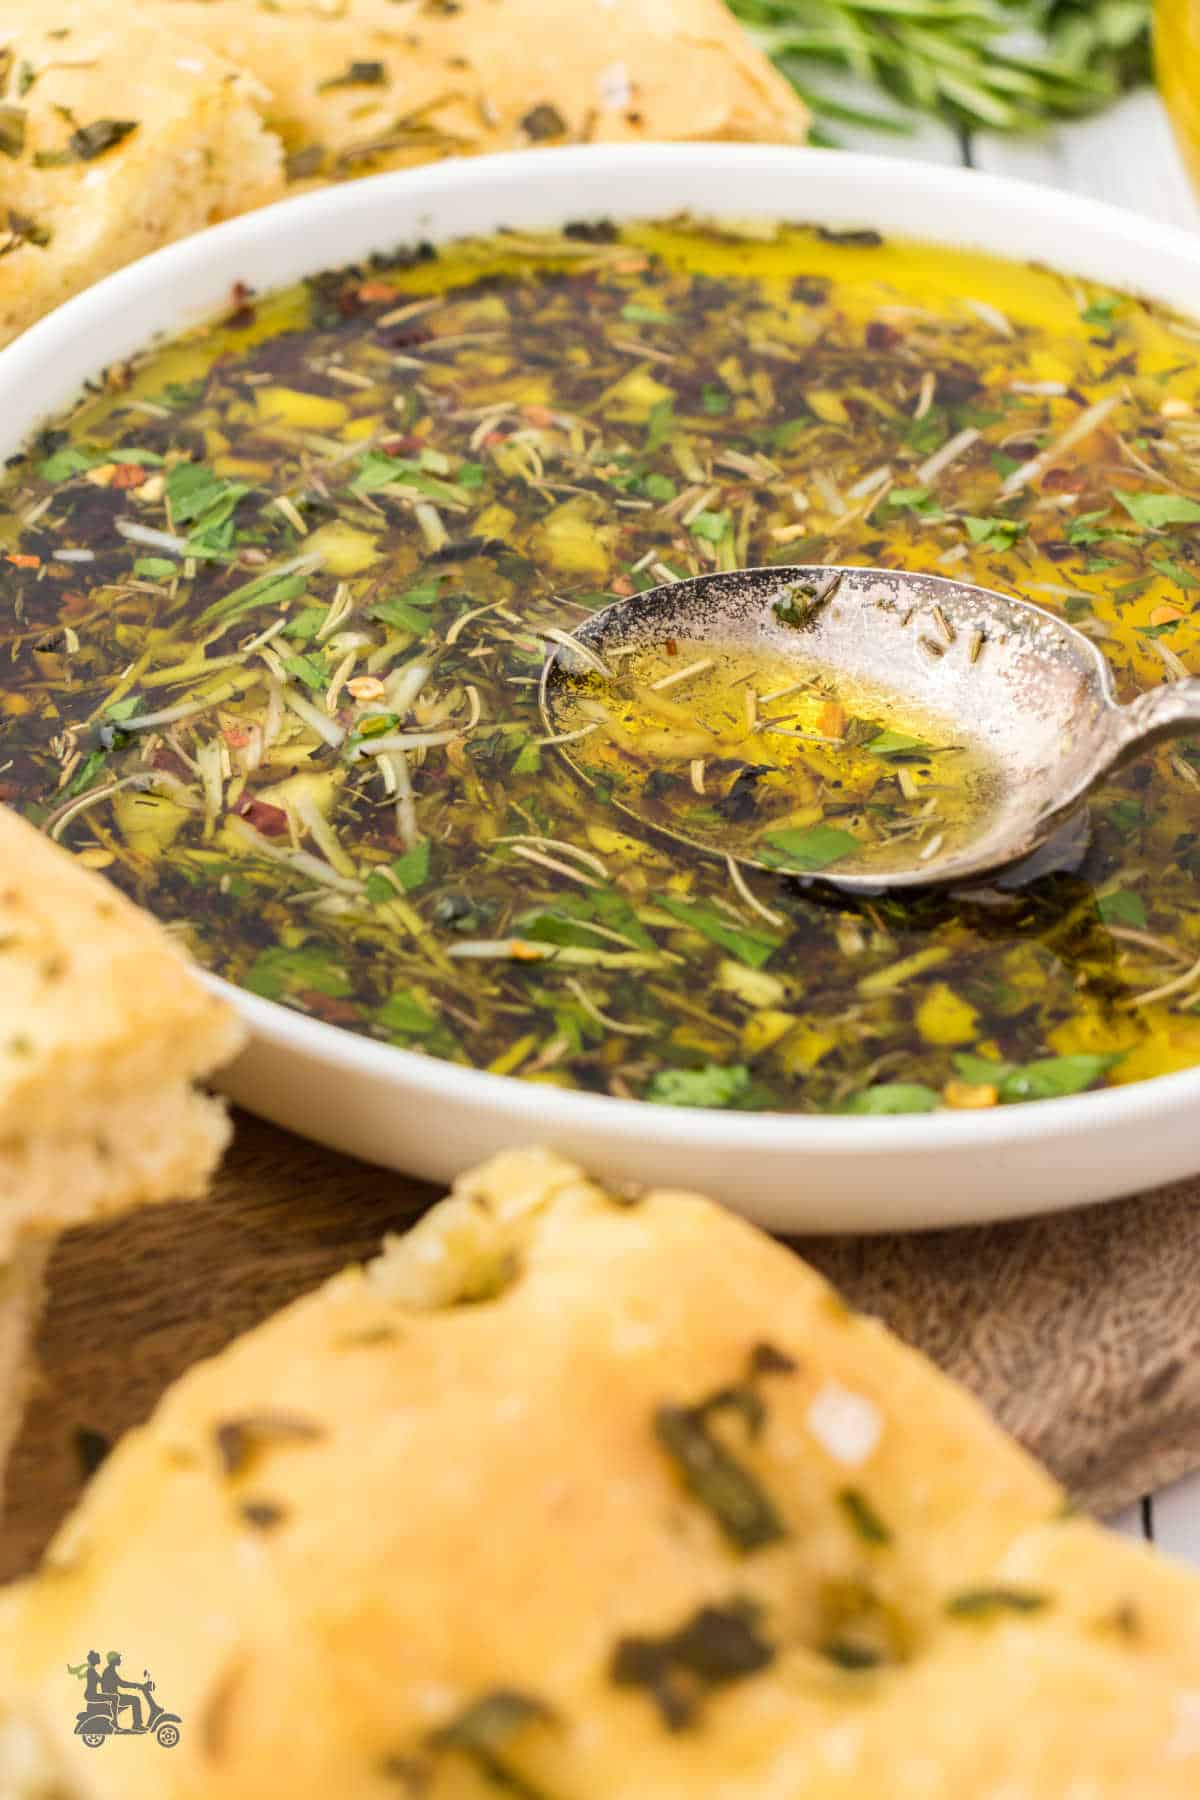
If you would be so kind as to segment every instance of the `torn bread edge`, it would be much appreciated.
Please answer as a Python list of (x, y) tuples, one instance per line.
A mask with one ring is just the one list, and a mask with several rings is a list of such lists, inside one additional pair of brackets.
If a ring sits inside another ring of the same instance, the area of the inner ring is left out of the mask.
[(246, 1034), (231, 1009), (211, 995), (186, 957), (152, 918), (11, 811), (0, 806), (0, 1482), (33, 1382), (31, 1353), (48, 1259), (57, 1234), (146, 1204), (200, 1196), (229, 1141), (230, 1127), (223, 1102), (202, 1092), (198, 1084), (237, 1052)]

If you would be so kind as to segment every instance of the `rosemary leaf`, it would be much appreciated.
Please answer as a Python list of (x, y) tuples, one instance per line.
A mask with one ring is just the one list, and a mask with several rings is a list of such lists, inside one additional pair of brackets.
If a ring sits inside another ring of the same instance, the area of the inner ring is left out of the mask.
[[(911, 113), (927, 113), (956, 128), (986, 128), (1015, 133), (1036, 131), (1057, 120), (1083, 115), (1104, 106), (1128, 87), (1149, 77), (1150, 0), (728, 0), (731, 9), (806, 101), (814, 113), (814, 136), (830, 142), (830, 126), (840, 123), (892, 132), (906, 128), (905, 114), (875, 113), (868, 91), (873, 88)], [(851, 74), (867, 93), (862, 106), (848, 104), (842, 88), (827, 81), (831, 71)]]

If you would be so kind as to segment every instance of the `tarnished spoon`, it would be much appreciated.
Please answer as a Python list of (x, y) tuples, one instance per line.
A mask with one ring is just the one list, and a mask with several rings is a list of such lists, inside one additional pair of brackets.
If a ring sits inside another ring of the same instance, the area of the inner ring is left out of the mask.
[[(879, 568), (816, 566), (760, 568), (683, 580), (615, 602), (557, 641), (543, 669), (540, 706), (550, 739), (569, 737), (581, 676), (603, 697), (605, 680), (619, 681), (622, 660), (631, 651), (681, 641), (697, 646), (827, 671), (834, 680), (849, 678), (951, 724), (956, 740), (979, 751), (991, 767), (986, 800), (965, 838), (934, 854), (904, 848), (886, 862), (846, 854), (814, 877), (843, 889), (869, 893), (967, 882), (1028, 861), (1069, 824), (1078, 842), (1078, 819), (1088, 794), (1116, 769), (1163, 739), (1200, 729), (1200, 678), (1165, 684), (1119, 705), (1106, 659), (1084, 634), (1032, 603), (943, 577)], [(779, 861), (739, 841), (717, 824), (681, 830), (648, 803), (639, 782), (627, 780), (612, 793), (612, 804), (654, 830), (701, 851), (779, 873)], [(586, 781), (596, 778), (584, 737), (557, 746), (572, 768)]]

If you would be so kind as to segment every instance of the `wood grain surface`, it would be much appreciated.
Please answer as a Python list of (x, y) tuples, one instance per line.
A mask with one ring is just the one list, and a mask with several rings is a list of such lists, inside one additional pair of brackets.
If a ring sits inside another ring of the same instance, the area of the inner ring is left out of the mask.
[[(1200, 1463), (1200, 1183), (1088, 1211), (1012, 1225), (905, 1237), (807, 1241), (794, 1246), (834, 1280), (854, 1304), (881, 1317), (979, 1394), (999, 1419), (1050, 1466), (1081, 1504), (1106, 1514)], [(79, 1432), (114, 1437), (146, 1416), (163, 1387), (180, 1372), (344, 1264), (371, 1255), (385, 1231), (404, 1228), (438, 1195), (434, 1189), (319, 1149), (244, 1115), (213, 1195), (203, 1203), (150, 1210), (109, 1227), (77, 1231), (62, 1241), (51, 1264), (51, 1298), (40, 1336), (41, 1380), (12, 1466), (7, 1515), (0, 1536), (0, 1578), (28, 1569), (82, 1487)]]

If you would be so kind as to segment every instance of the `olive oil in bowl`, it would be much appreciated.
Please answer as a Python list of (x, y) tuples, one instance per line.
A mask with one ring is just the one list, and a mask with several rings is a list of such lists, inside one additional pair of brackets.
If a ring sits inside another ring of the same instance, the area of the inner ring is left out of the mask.
[(618, 657), (610, 679), (593, 670), (573, 676), (556, 709), (564, 749), (576, 767), (615, 800), (664, 832), (714, 853), (797, 875), (886, 872), (968, 845), (987, 828), (1000, 784), (997, 769), (984, 749), (965, 740), (961, 726), (831, 667), (670, 638)]

